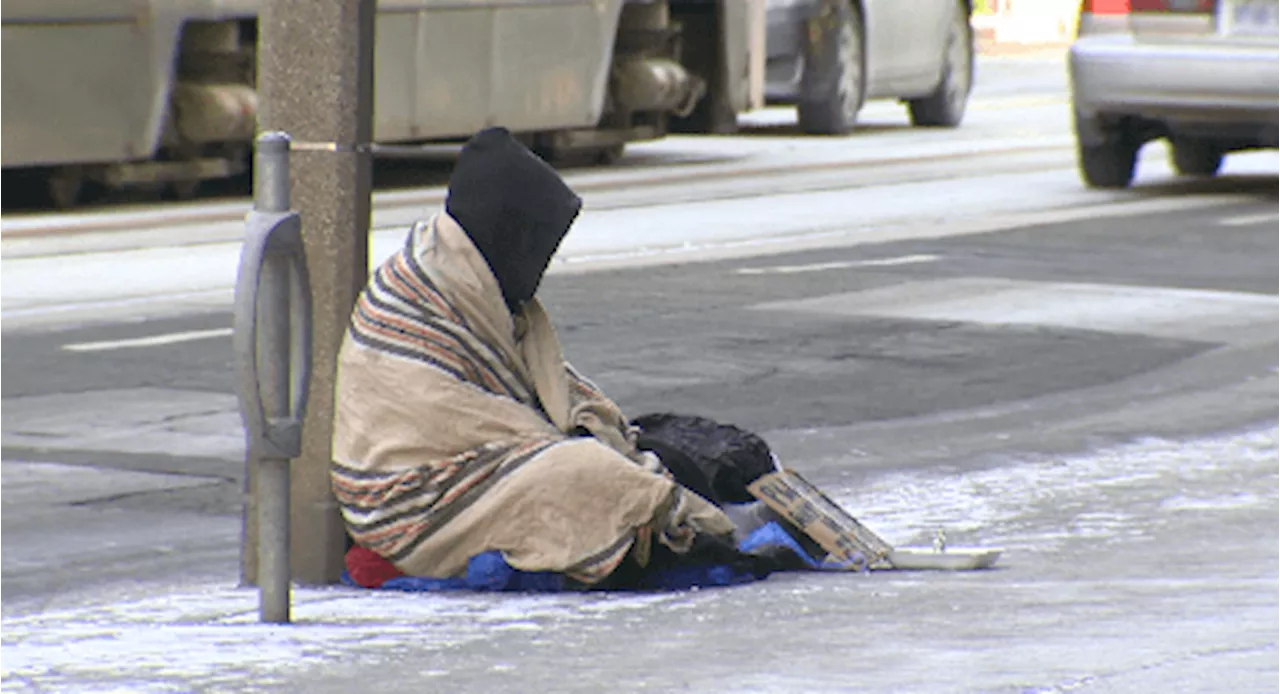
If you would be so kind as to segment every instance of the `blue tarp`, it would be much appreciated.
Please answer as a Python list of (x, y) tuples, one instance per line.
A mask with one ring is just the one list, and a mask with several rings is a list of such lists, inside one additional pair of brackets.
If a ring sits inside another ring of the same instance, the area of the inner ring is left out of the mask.
[[(471, 557), (466, 577), (446, 579), (411, 577), (398, 577), (385, 582), (380, 589), (413, 592), (474, 591), (481, 592), (559, 592), (566, 589), (567, 582), (563, 574), (548, 572), (524, 572), (511, 567), (498, 551), (490, 551)], [(654, 573), (646, 577), (638, 589), (654, 591), (677, 591), (700, 587), (722, 587), (757, 581), (754, 575), (726, 566), (702, 566), (698, 567), (678, 567)], [(791, 548), (812, 569), (822, 568), (821, 563), (808, 555), (796, 541), (777, 522), (771, 522), (754, 531), (739, 544), (740, 551), (749, 552), (771, 546)], [(358, 587), (344, 570), (341, 581), (348, 586)]]

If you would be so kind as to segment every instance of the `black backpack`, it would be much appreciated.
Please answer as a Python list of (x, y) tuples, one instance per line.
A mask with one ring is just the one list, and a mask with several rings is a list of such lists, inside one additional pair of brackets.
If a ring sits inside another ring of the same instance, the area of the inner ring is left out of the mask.
[(765, 441), (756, 434), (733, 425), (723, 424), (704, 417), (667, 413), (652, 413), (636, 418), (632, 423), (641, 429), (637, 443), (638, 448), (656, 453), (678, 482), (717, 505), (750, 503), (756, 500), (746, 488), (756, 479), (777, 469), (774, 455)]

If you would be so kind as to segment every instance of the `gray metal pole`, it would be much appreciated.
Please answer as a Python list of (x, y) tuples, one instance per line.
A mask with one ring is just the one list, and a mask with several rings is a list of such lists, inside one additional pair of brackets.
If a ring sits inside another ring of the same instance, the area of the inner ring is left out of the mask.
[(290, 208), (290, 173), (291, 139), (283, 133), (273, 132), (260, 136), (255, 151), (255, 206), (246, 219), (246, 236), (242, 249), (235, 296), (234, 336), (240, 403), (248, 441), (247, 477), (251, 494), (246, 507), (242, 554), (245, 578), (251, 577), (260, 588), (260, 620), (284, 624), (290, 621), (291, 549), (291, 462), (300, 455), (312, 369), (310, 353), (312, 330), (309, 279), (301, 228), (301, 216)]
[(290, 136), (281, 130), (262, 133), (258, 138), (255, 152), (254, 209), (261, 212), (287, 212), (290, 207), (290, 173), (289, 166)]
[[(265, 622), (286, 623), (290, 621), (290, 462), (289, 458), (261, 455), (257, 461), (258, 581), (260, 592), (260, 619)], [(290, 416), (291, 404), (290, 355), (287, 347), (291, 344), (290, 286), (289, 277), (291, 269), (287, 258), (277, 252), (264, 255), (258, 298), (258, 359), (260, 394), (267, 424), (284, 421)], [(255, 158), (255, 210), (262, 212), (286, 212), (290, 209), (289, 136), (280, 132), (268, 132), (259, 137)]]
[(290, 477), (288, 459), (263, 459), (260, 463), (258, 484), (259, 500), (259, 525), (258, 558), (260, 599), (259, 604), (260, 621), (273, 623), (287, 623), (291, 621), (290, 567), (289, 558), (290, 513), (289, 509)]

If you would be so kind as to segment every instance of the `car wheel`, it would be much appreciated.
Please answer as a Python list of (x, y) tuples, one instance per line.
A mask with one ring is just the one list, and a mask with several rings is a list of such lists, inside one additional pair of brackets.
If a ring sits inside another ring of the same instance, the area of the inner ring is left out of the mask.
[[(728, 85), (730, 81), (721, 55), (719, 42), (708, 40), (686, 40), (680, 46), (680, 62), (690, 72), (706, 82), (706, 92), (696, 103), (692, 111), (683, 117), (672, 114), (667, 118), (670, 132), (689, 133), (732, 134), (738, 131), (737, 112), (730, 98)], [(683, 36), (711, 37), (719, 34), (717, 11), (715, 3), (671, 3), (671, 20), (680, 24)]]
[(802, 79), (801, 99), (798, 104), (798, 117), (801, 130), (809, 134), (832, 135), (847, 134), (853, 129), (864, 98), (864, 63), (861, 21), (851, 2), (844, 0), (823, 3), (817, 17), (809, 20), (810, 36)]
[(1083, 180), (1089, 186), (1094, 188), (1117, 189), (1127, 187), (1132, 181), (1135, 171), (1138, 147), (1121, 141), (1113, 141), (1098, 145), (1086, 145), (1079, 142), (1077, 148), (1079, 169)]
[(69, 209), (83, 201), (85, 185), (85, 174), (79, 166), (67, 166), (56, 169), (48, 175), (46, 182), (46, 192), (48, 201), (57, 209)]
[(1225, 154), (1223, 150), (1211, 143), (1202, 140), (1184, 139), (1177, 139), (1172, 141), (1171, 158), (1172, 165), (1179, 174), (1186, 176), (1194, 176), (1211, 177), (1217, 174), (1221, 166)]
[(194, 180), (182, 180), (169, 182), (164, 187), (162, 193), (164, 198), (169, 200), (182, 201), (193, 199), (199, 192), (203, 182), (195, 178)]
[(625, 150), (626, 143), (625, 142), (599, 148), (594, 154), (594, 163), (601, 165), (612, 165), (621, 159)]
[(972, 35), (967, 7), (961, 2), (948, 33), (941, 78), (934, 92), (924, 98), (909, 100), (908, 107), (913, 125), (931, 127), (957, 127), (962, 122), (972, 85), (974, 52)]
[(556, 167), (567, 166), (594, 165), (610, 165), (621, 159), (625, 150), (626, 142), (620, 142), (609, 145), (586, 145), (574, 147), (561, 145), (550, 140), (535, 143), (531, 148), (534, 153), (548, 163)]

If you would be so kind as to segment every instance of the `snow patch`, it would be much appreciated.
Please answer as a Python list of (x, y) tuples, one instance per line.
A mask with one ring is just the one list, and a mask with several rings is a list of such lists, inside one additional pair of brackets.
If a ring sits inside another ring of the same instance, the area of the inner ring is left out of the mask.
[[(256, 590), (199, 585), (141, 598), (5, 618), (0, 686), (5, 691), (175, 692), (208, 689), (250, 691), (283, 687), (283, 674), (341, 663), (375, 663), (408, 646), (424, 656), (514, 631), (537, 634), (567, 624), (614, 625), (655, 610), (700, 610), (718, 591), (637, 595), (623, 594), (486, 595), (405, 593), (337, 588), (297, 588), (294, 593), (294, 625), (280, 626), (258, 624)], [(1186, 442), (1147, 440), (1082, 456), (1035, 460), (964, 474), (937, 475), (920, 472), (886, 475), (859, 489), (833, 490), (838, 501), (892, 543), (927, 542), (938, 527), (945, 527), (953, 544), (1004, 544), (1015, 563), (1018, 552), (1046, 552), (1063, 542), (1141, 541), (1151, 527), (1181, 514), (1255, 512), (1277, 506), (1277, 428), (1239, 435)], [(819, 582), (781, 581), (756, 588), (804, 593), (830, 589)], [(891, 577), (880, 587), (890, 593), (919, 584), (921, 577)], [(422, 677), (441, 677), (449, 673), (425, 660)]]
[[(881, 475), (864, 488), (836, 490), (836, 500), (893, 544), (928, 544), (937, 528), (945, 529), (954, 545), (970, 541), (1035, 551), (1052, 551), (1058, 543), (1078, 539), (1100, 540), (1141, 537), (1149, 525), (1162, 523), (1162, 511), (1227, 511), (1277, 506), (1277, 470), (1280, 429), (1273, 428), (1236, 435), (1183, 442), (1149, 438), (1081, 456), (1035, 460), (987, 470), (943, 476), (921, 472)], [(1236, 489), (1247, 472), (1271, 473), (1249, 477), (1267, 483), (1248, 490)], [(1197, 490), (1168, 499), (1168, 489)], [(1137, 509), (1151, 513), (1117, 514), (1116, 508)]]
[(644, 609), (694, 598), (694, 594), (628, 595), (581, 594), (501, 596), (386, 592), (341, 588), (295, 588), (292, 625), (266, 625), (258, 622), (256, 590), (213, 587), (107, 605), (76, 608), (5, 619), (0, 677), (5, 691), (20, 691), (26, 684), (55, 691), (75, 682), (78, 692), (101, 682), (101, 691), (170, 692), (234, 681), (236, 690), (267, 685), (279, 668), (299, 669), (339, 659), (376, 659), (409, 642), (420, 652), (438, 651), (507, 631), (540, 631), (545, 625), (575, 620), (592, 621), (607, 619), (613, 613)]

